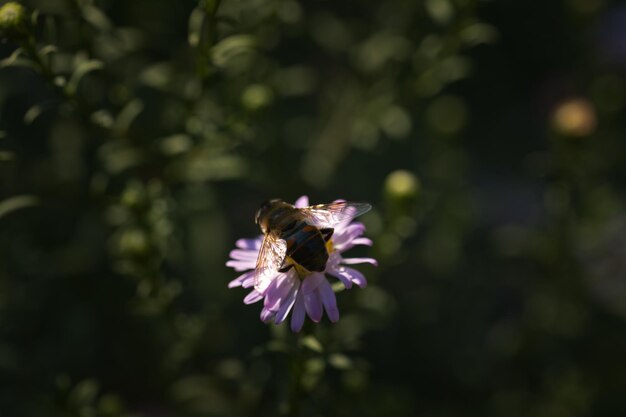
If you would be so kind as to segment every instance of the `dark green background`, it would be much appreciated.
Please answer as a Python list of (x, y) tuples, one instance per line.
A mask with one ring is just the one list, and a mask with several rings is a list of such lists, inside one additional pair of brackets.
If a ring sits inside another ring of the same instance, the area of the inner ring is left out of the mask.
[[(32, 0), (24, 5), (39, 14), (23, 35), (6, 32), (0, 55), (7, 58), (20, 46), (25, 51), (18, 59), (5, 61), (0, 74), (0, 413), (5, 416), (254, 416), (287, 414), (306, 416), (483, 416), (529, 417), (620, 416), (626, 413), (626, 222), (624, 207), (626, 168), (626, 5), (608, 0), (491, 1), (459, 0), (400, 1), (190, 0)], [(336, 324), (306, 325), (302, 335), (292, 335), (286, 326), (266, 326), (259, 321), (260, 305), (243, 306), (244, 289), (226, 289), (237, 273), (224, 266), (235, 239), (259, 234), (252, 218), (260, 201), (276, 196), (291, 201), (304, 194), (315, 204), (341, 198), (371, 202), (375, 208), (362, 219), (375, 246), (350, 252), (379, 259), (379, 267), (361, 266), (370, 286), (337, 293), (342, 319)]]

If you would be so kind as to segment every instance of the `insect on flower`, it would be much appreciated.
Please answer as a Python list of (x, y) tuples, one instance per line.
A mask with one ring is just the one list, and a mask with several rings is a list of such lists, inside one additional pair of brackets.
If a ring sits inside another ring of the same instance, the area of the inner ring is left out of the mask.
[(261, 319), (265, 322), (281, 323), (292, 310), (291, 327), (293, 331), (300, 331), (306, 314), (315, 322), (320, 322), (324, 310), (333, 323), (340, 319), (335, 295), (325, 274), (330, 274), (341, 280), (346, 288), (351, 288), (354, 283), (361, 287), (366, 287), (366, 279), (360, 272), (345, 265), (364, 263), (378, 264), (373, 258), (343, 258), (342, 253), (356, 245), (372, 245), (372, 240), (362, 237), (365, 227), (360, 223), (350, 221), (371, 209), (370, 204), (341, 201), (320, 205), (308, 206), (308, 198), (304, 195), (293, 205), (280, 200), (271, 200), (262, 204), (256, 215), (256, 222), (264, 234), (255, 239), (239, 239), (236, 244), (238, 248), (232, 251), (227, 266), (246, 272), (230, 283), (229, 288), (240, 286), (245, 288), (254, 287), (243, 301), (248, 304), (264, 299), (264, 306), (261, 312)]

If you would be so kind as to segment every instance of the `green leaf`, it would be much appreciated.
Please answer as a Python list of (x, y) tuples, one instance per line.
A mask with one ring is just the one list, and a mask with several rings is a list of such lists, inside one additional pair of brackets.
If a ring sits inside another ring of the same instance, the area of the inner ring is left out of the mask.
[(98, 110), (92, 113), (90, 117), (91, 122), (95, 124), (104, 128), (108, 129), (112, 127), (114, 123), (113, 117), (108, 110), (101, 109), (103, 110)]
[(31, 124), (47, 110), (54, 108), (58, 101), (52, 100), (47, 100), (47, 101), (33, 105), (26, 112), (24, 116), (24, 122), (27, 124)]
[(331, 288), (332, 288), (334, 292), (339, 292), (345, 290), (345, 287), (341, 281), (334, 282), (336, 283), (331, 284)]
[(32, 12), (31, 17), (31, 25), (34, 27), (36, 27), (38, 23), (38, 21), (40, 14), (39, 10), (36, 9)]
[(347, 356), (343, 354), (339, 353), (333, 353), (328, 358), (328, 363), (337, 369), (341, 370), (345, 370), (349, 369), (353, 367), (353, 363), (351, 359)]
[(29, 108), (26, 112), (24, 116), (24, 122), (27, 124), (32, 124), (36, 119), (38, 117), (42, 114), (44, 108), (40, 105), (34, 105)]
[(145, 67), (138, 76), (139, 81), (146, 85), (156, 89), (165, 89), (171, 82), (175, 71), (170, 62), (160, 62)]
[(0, 202), (0, 218), (1, 218), (17, 210), (24, 208), (31, 207), (36, 205), (40, 202), (37, 197), (29, 195), (21, 195), (8, 198)]
[(51, 54), (58, 53), (58, 49), (56, 46), (52, 45), (47, 45), (41, 48), (40, 48), (39, 52), (42, 56), (46, 56)]
[(269, 342), (268, 342), (265, 347), (268, 352), (277, 352), (284, 353), (289, 351), (289, 348), (287, 344), (283, 341), (278, 340), (274, 340)]
[(37, 70), (35, 63), (27, 57), (23, 56), (23, 52), (22, 48), (17, 48), (10, 56), (0, 61), (0, 68), (11, 67), (24, 67), (32, 69)]
[(94, 27), (102, 31), (109, 31), (113, 26), (106, 14), (96, 7), (92, 5), (87, 4), (82, 7), (83, 18)]
[(0, 151), (0, 162), (4, 162), (13, 160), (15, 158), (15, 154), (14, 152), (6, 151)]
[(144, 105), (142, 101), (138, 99), (134, 99), (127, 103), (118, 114), (115, 121), (113, 128), (114, 132), (120, 137), (122, 137), (126, 135), (130, 127), (133, 122), (144, 109)]
[(90, 405), (94, 402), (97, 397), (99, 389), (99, 383), (93, 379), (87, 379), (80, 382), (75, 386), (70, 395), (69, 400), (70, 403), (75, 406), (81, 406)]
[(476, 46), (482, 44), (490, 44), (496, 42), (499, 36), (496, 28), (490, 25), (482, 23), (474, 23), (463, 29), (460, 33), (461, 38), (464, 43), (470, 46)]
[(102, 69), (104, 66), (104, 62), (97, 60), (88, 60), (79, 64), (74, 71), (71, 76), (66, 86), (66, 91), (69, 95), (73, 95), (76, 93), (78, 86), (85, 75), (93, 71)]
[(226, 38), (217, 43), (211, 50), (211, 57), (214, 65), (221, 68), (226, 67), (235, 57), (253, 52), (256, 46), (256, 41), (252, 36), (240, 34), (238, 35), (234, 35)]
[(208, 13), (215, 13), (218, 6), (218, 2), (215, 0), (204, 0), (204, 8), (207, 14)]
[(205, 11), (201, 7), (196, 7), (191, 13), (189, 18), (188, 29), (188, 41), (191, 47), (196, 47), (199, 45), (202, 38), (202, 30), (206, 15)]
[(454, 16), (455, 12), (452, 4), (447, 0), (426, 0), (425, 7), (428, 13), (433, 20), (441, 25), (445, 25), (449, 24)]
[(246, 161), (239, 156), (226, 154), (214, 154), (208, 149), (195, 148), (193, 152), (187, 152), (186, 157), (169, 166), (169, 174), (176, 178), (191, 182), (214, 181), (236, 178), (242, 176), (246, 170)]
[(300, 340), (300, 344), (304, 347), (305, 347), (315, 352), (319, 353), (323, 352), (323, 347), (319, 340), (312, 335), (309, 335), (304, 337)]
[(159, 142), (159, 148), (163, 154), (170, 156), (181, 154), (190, 150), (193, 145), (193, 141), (189, 135), (183, 134), (176, 134), (163, 138)]

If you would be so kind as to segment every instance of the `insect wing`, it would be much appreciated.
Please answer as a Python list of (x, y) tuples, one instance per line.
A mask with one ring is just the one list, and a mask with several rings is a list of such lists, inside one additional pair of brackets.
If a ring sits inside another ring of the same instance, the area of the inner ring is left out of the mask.
[(340, 225), (344, 225), (348, 223), (353, 219), (365, 213), (371, 209), (371, 205), (367, 203), (339, 201), (327, 204), (321, 204), (300, 209), (310, 223), (315, 226), (321, 228), (334, 228)]
[(255, 270), (255, 277), (254, 285), (256, 291), (263, 293), (271, 283), (272, 279), (282, 264), (286, 253), (286, 242), (272, 234), (266, 234), (261, 245)]

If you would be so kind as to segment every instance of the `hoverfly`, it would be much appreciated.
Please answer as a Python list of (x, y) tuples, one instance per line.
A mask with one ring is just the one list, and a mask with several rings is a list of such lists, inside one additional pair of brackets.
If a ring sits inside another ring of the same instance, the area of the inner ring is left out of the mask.
[(277, 272), (285, 272), (294, 267), (300, 276), (310, 272), (324, 272), (329, 256), (327, 243), (331, 238), (336, 227), (348, 223), (356, 217), (370, 210), (372, 205), (365, 203), (338, 201), (333, 203), (316, 205), (303, 208), (298, 208), (279, 199), (273, 199), (263, 203), (256, 214), (255, 221), (265, 236), (260, 248), (255, 271), (255, 287), (257, 291), (262, 292), (270, 285), (273, 274)]

